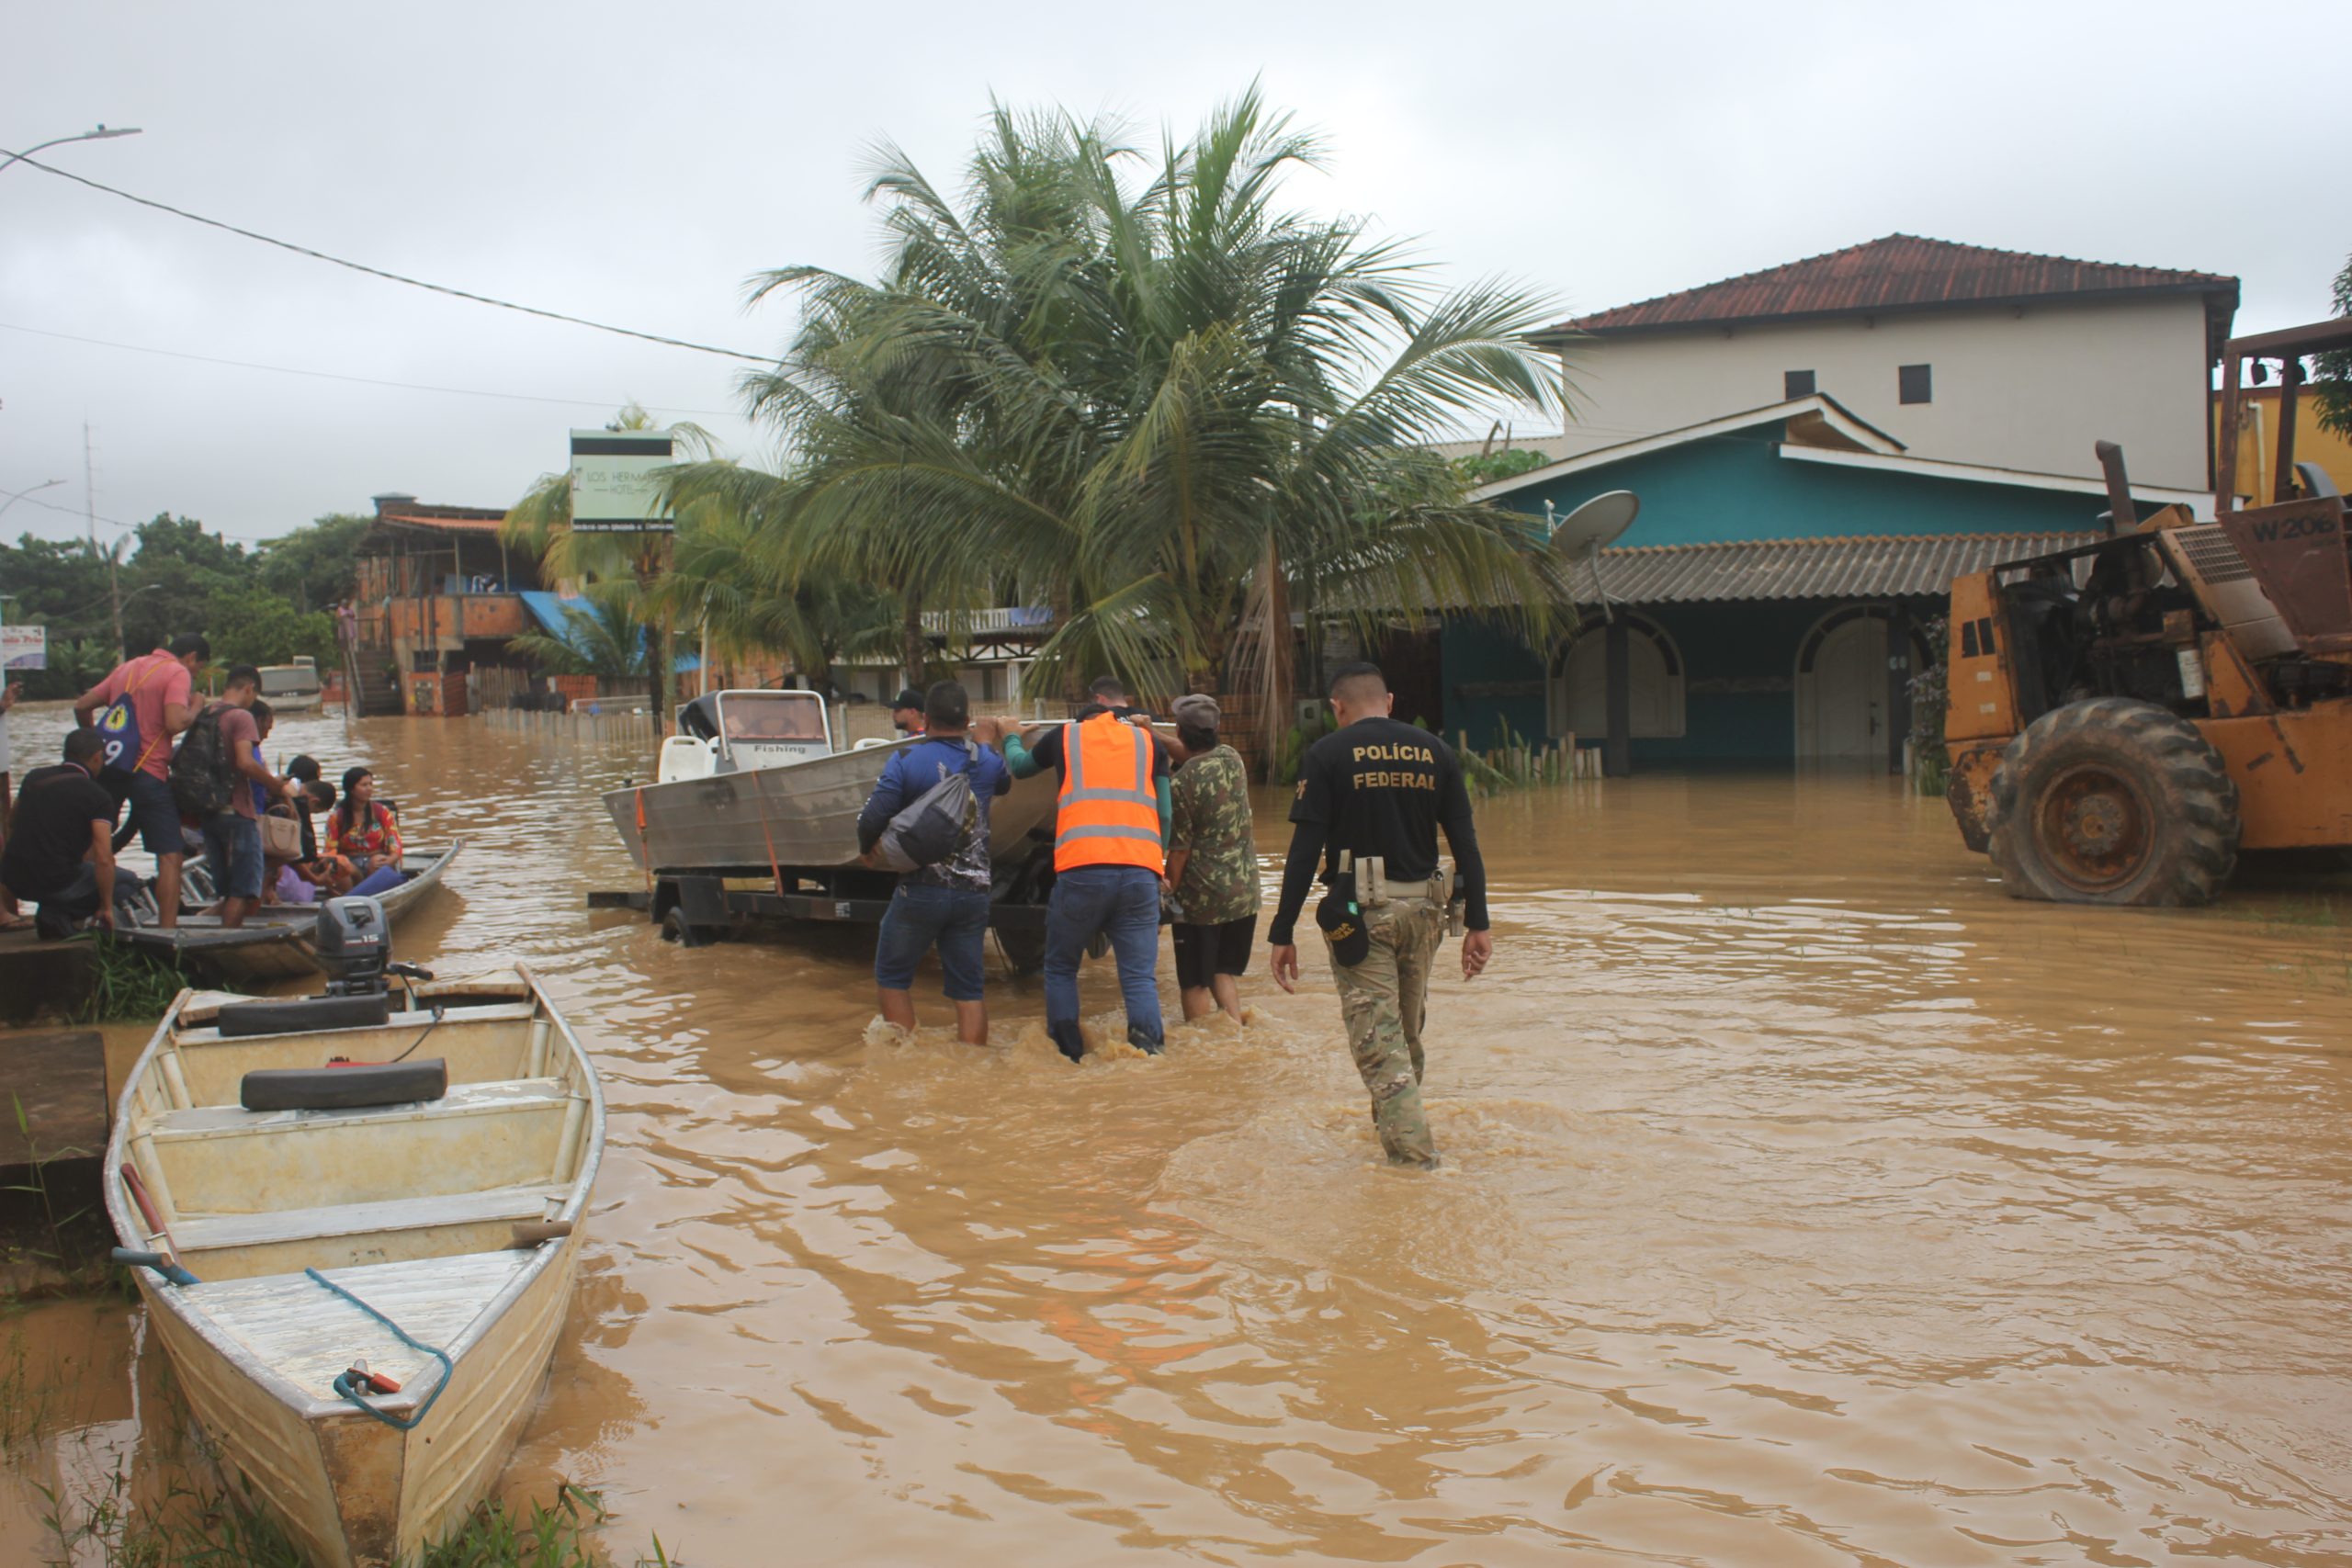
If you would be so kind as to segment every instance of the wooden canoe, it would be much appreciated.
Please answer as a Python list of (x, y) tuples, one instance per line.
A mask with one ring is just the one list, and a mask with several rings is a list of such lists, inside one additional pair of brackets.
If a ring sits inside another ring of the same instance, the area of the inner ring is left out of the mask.
[[(213, 976), (234, 984), (311, 976), (320, 971), (308, 942), (316, 924), (317, 906), (313, 905), (263, 905), (237, 928), (224, 928), (216, 915), (184, 915), (172, 929), (143, 925), (118, 927), (115, 938), (167, 961), (177, 962), (198, 976)], [(400, 886), (377, 896), (392, 923), (431, 893), (466, 843), (460, 836), (440, 849), (411, 847), (403, 863), (415, 868)]]
[[(594, 1064), (530, 969), (520, 964), (481, 976), (424, 984), (383, 1026), (223, 1036), (221, 1008), (248, 998), (184, 990), (128, 1078), (107, 1156), (107, 1204), (122, 1247), (173, 1255), (198, 1282), (175, 1286), (143, 1267), (131, 1270), (196, 1417), (316, 1563), (336, 1567), (401, 1562), (463, 1520), (495, 1481), (537, 1396), (572, 1294), (589, 1195), (600, 1162), (605, 1117)], [(330, 1057), (387, 1061), (415, 1046), (413, 1060), (445, 1059), (449, 1085), (442, 1099), (362, 1109), (251, 1111), (240, 1107), (243, 1077), (256, 1068), (323, 1066)], [(358, 1408), (333, 1384), (357, 1359), (401, 1387), (363, 1402), (413, 1428), (403, 1431)], [(449, 1359), (448, 1371), (305, 1271), (313, 1269)]]

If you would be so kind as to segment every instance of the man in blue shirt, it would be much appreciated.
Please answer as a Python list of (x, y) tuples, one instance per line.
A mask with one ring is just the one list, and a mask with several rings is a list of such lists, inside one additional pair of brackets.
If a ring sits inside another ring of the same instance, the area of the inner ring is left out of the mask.
[(977, 809), (974, 829), (948, 859), (903, 874), (878, 931), (875, 966), (880, 1013), (892, 1025), (911, 1032), (916, 1021), (910, 992), (914, 970), (925, 951), (937, 948), (945, 994), (956, 1009), (959, 1039), (969, 1044), (987, 1044), (988, 1022), (983, 996), (985, 935), (990, 906), (989, 818), (992, 800), (1009, 791), (1012, 777), (998, 752), (969, 739), (968, 694), (960, 683), (945, 680), (930, 686), (923, 702), (924, 734), (920, 743), (893, 751), (857, 822), (860, 851), (869, 858), (894, 815), (955, 773), (968, 772)]

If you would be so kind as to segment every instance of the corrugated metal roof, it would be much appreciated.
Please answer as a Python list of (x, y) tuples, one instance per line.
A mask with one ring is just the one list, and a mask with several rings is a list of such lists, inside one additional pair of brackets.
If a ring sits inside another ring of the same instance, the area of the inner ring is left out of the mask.
[(2235, 306), (2239, 280), (2229, 276), (2015, 253), (1898, 233), (1830, 253), (1564, 321), (1540, 334), (1656, 330), (1764, 319), (2011, 301), (2044, 297), (2143, 290), (2226, 291), (2230, 309)]
[[(1953, 579), (2008, 561), (2094, 544), (2101, 536), (2092, 533), (1868, 536), (1605, 548), (1599, 553), (1600, 580), (1610, 600), (1631, 605), (1744, 600), (1843, 599), (1946, 593)], [(1589, 589), (1589, 574), (1580, 567), (1574, 574), (1580, 599)]]
[(495, 533), (506, 515), (504, 510), (421, 504), (380, 512), (376, 520), (382, 523), (437, 531)]

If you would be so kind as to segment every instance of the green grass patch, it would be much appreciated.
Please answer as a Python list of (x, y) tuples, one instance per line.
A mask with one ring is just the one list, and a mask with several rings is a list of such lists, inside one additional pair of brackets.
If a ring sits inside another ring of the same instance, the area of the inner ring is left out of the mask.
[[(47, 1562), (115, 1568), (308, 1568), (309, 1560), (248, 1489), (176, 1482), (153, 1504), (136, 1499), (125, 1463), (119, 1456), (108, 1479), (93, 1491), (67, 1497), (44, 1485)], [(408, 1561), (408, 1568), (614, 1568), (614, 1561), (591, 1536), (609, 1517), (599, 1495), (564, 1481), (551, 1502), (535, 1502), (519, 1514), (493, 1499), (479, 1506), (458, 1531)], [(673, 1564), (656, 1537), (650, 1555), (633, 1559), (635, 1568)]]
[(74, 940), (87, 945), (89, 967), (89, 991), (78, 1021), (89, 1023), (160, 1020), (180, 990), (189, 984), (188, 976), (175, 964), (156, 958), (137, 948), (94, 934), (86, 934)]
[[(43, 1505), (34, 1561), (76, 1568), (308, 1568), (308, 1560), (247, 1484), (224, 1479), (216, 1448), (189, 1423), (174, 1379), (165, 1373), (158, 1398), (149, 1405), (139, 1447), (144, 1456), (134, 1475), (130, 1448), (115, 1448), (102, 1477), (73, 1486), (38, 1485)], [(403, 1563), (403, 1568), (666, 1568), (676, 1562), (655, 1536), (647, 1554), (616, 1558), (595, 1538), (610, 1517), (598, 1492), (560, 1481), (551, 1498), (512, 1510), (495, 1498), (478, 1506), (458, 1530)], [(38, 1366), (20, 1325), (0, 1315), (0, 1462), (22, 1469), (40, 1462), (45, 1444), (85, 1420), (73, 1395), (95, 1371), (71, 1360)]]

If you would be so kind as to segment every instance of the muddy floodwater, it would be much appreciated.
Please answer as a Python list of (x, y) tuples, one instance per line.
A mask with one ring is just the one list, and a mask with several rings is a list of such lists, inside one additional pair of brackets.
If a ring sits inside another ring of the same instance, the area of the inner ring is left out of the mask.
[[(997, 1048), (885, 1039), (873, 1022), (869, 932), (842, 929), (680, 951), (633, 916), (585, 912), (583, 894), (636, 879), (593, 794), (646, 768), (633, 751), (527, 739), (465, 722), (308, 719), (283, 725), (277, 750), (371, 761), (416, 838), (469, 837), (447, 886), (399, 931), (401, 954), (447, 968), (526, 957), (549, 977), (602, 1067), (612, 1121), (581, 1292), (548, 1389), (504, 1478), (510, 1497), (546, 1496), (559, 1476), (603, 1491), (623, 1562), (659, 1537), (695, 1564), (1214, 1562), (1895, 1564), (2352, 1562), (2352, 898), (2324, 881), (2246, 887), (2205, 912), (2089, 912), (2008, 901), (1935, 803), (1878, 777), (1661, 776), (1507, 795), (1481, 806), (1497, 938), (1494, 967), (1473, 985), (1441, 968), (1430, 1028), (1430, 1118), (1447, 1168), (1422, 1178), (1382, 1167), (1318, 950), (1295, 998), (1250, 978), (1250, 1026), (1175, 1029), (1165, 1056), (1062, 1061), (1045, 1042), (1035, 981), (996, 986)], [(162, 1470), (181, 1451), (135, 1306), (76, 1302), (17, 1316), (28, 1366), (65, 1369), (44, 1427), (0, 1476), (0, 1559), (38, 1556), (39, 1485)], [(1259, 849), (1271, 879), (1285, 840), (1279, 792), (1260, 795)], [(1108, 962), (1088, 969), (1088, 1009), (1116, 1007)], [(19, 761), (50, 732), (19, 717)], [(917, 1000), (944, 1022), (930, 968)]]

